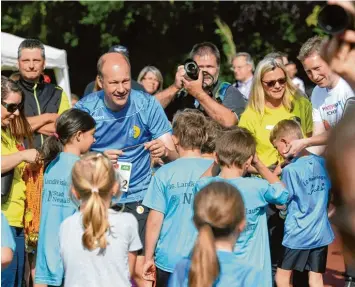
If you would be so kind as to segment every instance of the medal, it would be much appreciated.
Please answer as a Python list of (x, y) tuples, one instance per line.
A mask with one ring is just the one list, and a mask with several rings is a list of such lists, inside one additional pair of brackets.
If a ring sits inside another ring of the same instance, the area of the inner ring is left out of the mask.
[(136, 212), (139, 214), (142, 214), (144, 211), (144, 207), (142, 205), (138, 205), (136, 208)]

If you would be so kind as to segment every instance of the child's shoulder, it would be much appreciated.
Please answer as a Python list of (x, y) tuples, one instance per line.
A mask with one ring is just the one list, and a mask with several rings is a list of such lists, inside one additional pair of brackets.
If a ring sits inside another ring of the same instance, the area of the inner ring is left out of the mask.
[(124, 207), (123, 210), (119, 211), (114, 211), (116, 210), (109, 209), (109, 217), (110, 225), (116, 225), (117, 222), (118, 226), (123, 225), (123, 223), (128, 226), (133, 226), (131, 225), (137, 224), (137, 220), (132, 213), (125, 212)]

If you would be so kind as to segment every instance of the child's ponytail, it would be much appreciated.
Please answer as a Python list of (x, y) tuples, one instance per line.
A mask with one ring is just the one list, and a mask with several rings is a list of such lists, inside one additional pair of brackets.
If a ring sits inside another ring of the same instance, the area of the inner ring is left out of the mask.
[(225, 182), (213, 182), (205, 187), (196, 194), (194, 201), (194, 215), (193, 220), (199, 232), (198, 237), (193, 250), (189, 275), (189, 286), (196, 287), (211, 287), (219, 276), (220, 270), (215, 244), (216, 239), (230, 236), (230, 234), (234, 233), (245, 217), (244, 204), (241, 196), (238, 190), (231, 185)]
[(199, 229), (199, 234), (193, 250), (191, 263), (191, 267), (189, 275), (189, 286), (194, 287), (204, 286), (208, 287), (212, 286), (219, 274), (219, 265), (216, 252), (215, 243), (213, 232), (211, 226), (205, 222)]
[(103, 200), (100, 196), (96, 188), (94, 188), (90, 191), (92, 192), (86, 204), (85, 208), (83, 212), (83, 225), (85, 230), (82, 239), (83, 244), (86, 249), (92, 250), (98, 247), (102, 249), (105, 249), (107, 245), (105, 234), (109, 226), (108, 219), (108, 210)]
[(118, 187), (114, 169), (109, 159), (100, 153), (90, 153), (83, 156), (81, 160), (77, 161), (74, 166), (72, 172), (72, 184), (76, 192), (84, 204), (82, 212), (83, 214), (83, 221), (84, 233), (82, 239), (83, 246), (89, 250), (97, 248), (105, 249), (107, 245), (106, 237), (105, 235), (109, 228), (107, 199), (115, 192), (112, 188)]

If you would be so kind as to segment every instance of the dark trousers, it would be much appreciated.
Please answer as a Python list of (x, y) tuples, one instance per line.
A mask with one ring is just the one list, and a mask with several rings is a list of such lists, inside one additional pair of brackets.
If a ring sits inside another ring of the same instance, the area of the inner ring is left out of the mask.
[[(273, 206), (269, 205), (267, 208), (268, 226), (270, 246), (271, 257), (272, 269), (273, 282), (273, 286), (276, 287), (275, 277), (277, 269), (278, 262), (280, 258), (282, 250), (282, 243), (284, 231), (284, 220), (279, 217), (279, 213), (277, 209)], [(303, 272), (293, 271), (293, 287), (308, 287), (308, 271)]]
[(10, 226), (11, 230), (13, 234), (16, 245), (16, 248), (14, 253), (12, 262), (8, 266), (8, 267), (1, 271), (1, 287), (21, 287), (24, 274), (25, 258), (25, 247), (24, 232), (23, 228), (21, 228)]
[(156, 287), (167, 287), (168, 285), (169, 279), (172, 273), (164, 271), (158, 268), (156, 268), (157, 276), (157, 282)]

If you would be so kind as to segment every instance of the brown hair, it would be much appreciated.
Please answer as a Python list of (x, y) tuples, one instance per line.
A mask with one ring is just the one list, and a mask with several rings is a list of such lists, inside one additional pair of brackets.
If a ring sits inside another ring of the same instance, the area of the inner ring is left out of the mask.
[(194, 213), (193, 220), (199, 232), (192, 254), (191, 265), (189, 276), (189, 287), (198, 287), (202, 286), (207, 287), (212, 286), (219, 274), (220, 270), (215, 245), (215, 239), (228, 236), (234, 232), (239, 224), (244, 220), (245, 216), (244, 205), (242, 197), (237, 189), (231, 185), (225, 182), (213, 182), (202, 189), (196, 196), (194, 200)]
[(255, 155), (256, 149), (256, 142), (252, 134), (248, 130), (244, 128), (238, 127), (239, 128), (228, 131), (225, 131), (217, 142), (216, 147), (217, 158), (221, 166), (232, 166), (234, 165), (240, 168), (250, 157)]
[(1, 80), (1, 101), (5, 100), (11, 92), (20, 94), (22, 99), (22, 104), (19, 110), (19, 116), (16, 117), (10, 122), (9, 129), (11, 136), (15, 138), (19, 142), (23, 142), (26, 138), (29, 144), (29, 148), (33, 146), (33, 134), (32, 129), (26, 118), (24, 111), (24, 104), (23, 106), (24, 99), (24, 95), (22, 90), (20, 86), (14, 81), (2, 75)]
[(107, 243), (105, 234), (109, 227), (108, 216), (108, 209), (105, 203), (105, 199), (109, 196), (111, 191), (117, 180), (116, 179), (115, 172), (111, 162), (107, 157), (99, 153), (94, 153), (92, 152), (85, 155), (78, 161), (74, 165), (72, 172), (72, 184), (74, 188), (79, 194), (81, 199), (87, 203), (83, 212), (83, 225), (85, 230), (82, 238), (82, 242), (85, 248), (92, 250), (98, 247), (102, 249), (106, 248)]
[(208, 153), (213, 153), (215, 150), (217, 138), (218, 140), (222, 134), (223, 130), (223, 127), (217, 122), (215, 120), (209, 119), (206, 123), (207, 141), (203, 144), (201, 148), (201, 152), (205, 154)]
[(314, 36), (314, 37), (308, 39), (302, 46), (300, 50), (299, 54), (297, 58), (302, 62), (308, 57), (315, 53), (318, 54), (320, 54), (322, 46), (324, 42), (324, 40), (322, 37), (318, 36)]
[(277, 123), (272, 130), (270, 134), (270, 138), (269, 139), (271, 143), (272, 143), (276, 140), (286, 136), (293, 136), (297, 138), (298, 139), (302, 139), (303, 137), (302, 130), (300, 125), (297, 121), (289, 119), (285, 119)]
[(207, 138), (206, 125), (206, 120), (205, 116), (201, 113), (194, 112), (189, 109), (182, 111), (178, 111), (174, 116), (172, 124), (173, 133), (177, 138), (179, 142), (179, 146), (185, 149), (201, 149), (202, 145), (206, 142)]

